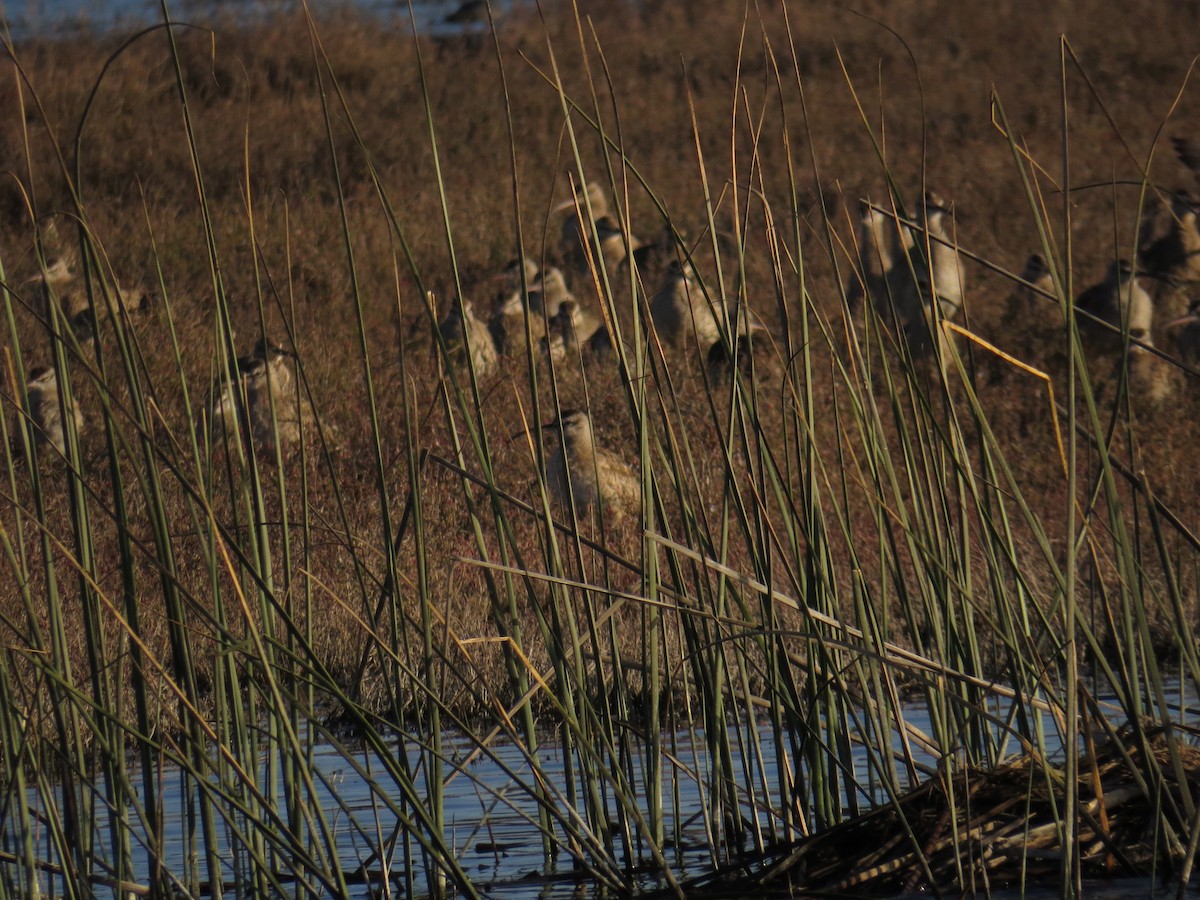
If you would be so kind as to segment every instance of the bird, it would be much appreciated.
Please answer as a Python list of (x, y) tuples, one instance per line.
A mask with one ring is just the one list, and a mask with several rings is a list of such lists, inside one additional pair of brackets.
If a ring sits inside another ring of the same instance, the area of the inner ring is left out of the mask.
[(206, 399), (204, 412), (198, 426), (198, 431), (211, 439), (215, 446), (230, 440), (236, 441), (239, 435), (247, 436), (249, 432), (246, 412), (245, 389), (243, 366), (249, 367), (251, 361), (247, 358), (238, 360), (234, 370), (229, 373), (229, 377), (216, 380)]
[(902, 224), (866, 200), (860, 202), (859, 278), (847, 288), (847, 300), (853, 310), (864, 295), (869, 296), (879, 316), (904, 338), (914, 356), (925, 356), (935, 343), (945, 347), (945, 332), (937, 326), (937, 318), (952, 318), (962, 306), (964, 277), (955, 241), (947, 224), (952, 210), (937, 193), (930, 191), (924, 195), (921, 211), (922, 228)]
[(1167, 232), (1138, 250), (1139, 268), (1150, 276), (1173, 282), (1185, 282), (1200, 281), (1200, 229), (1198, 225), (1196, 205), (1186, 191), (1178, 191), (1171, 196), (1171, 221)]
[(1180, 161), (1200, 180), (1200, 144), (1189, 138), (1174, 136), (1172, 140), (1172, 144)]
[(537, 281), (540, 273), (540, 268), (537, 262), (529, 256), (511, 259), (501, 272), (493, 278), (502, 286), (502, 299), (506, 301), (514, 297), (523, 302), (526, 289)]
[(603, 188), (598, 182), (590, 181), (580, 190), (577, 186), (572, 197), (555, 207), (551, 213), (569, 211), (563, 223), (561, 237), (561, 251), (564, 259), (580, 270), (588, 269), (588, 257), (603, 264), (605, 270), (610, 277), (614, 276), (630, 253), (635, 253), (643, 247), (642, 242), (632, 235), (627, 235), (621, 228), (619, 222), (610, 215), (607, 197)]
[[(586, 342), (586, 350), (593, 359), (600, 360), (609, 360), (616, 357), (615, 347), (612, 336), (606, 327), (600, 326)], [(622, 345), (628, 355), (633, 350), (622, 340)]]
[(294, 354), (260, 337), (247, 363), (240, 365), (245, 383), (251, 435), (257, 447), (267, 451), (290, 447), (299, 441), (302, 423), (302, 405), (298, 403), (294, 370)]
[(548, 321), (549, 329), (545, 339), (548, 351), (552, 359), (559, 361), (566, 359), (568, 355), (576, 355), (582, 346), (587, 346), (597, 330), (603, 330), (599, 318), (589, 311), (584, 309), (573, 299), (566, 299), (560, 303), (558, 313)]
[(66, 454), (66, 435), (64, 427), (64, 407), (73, 419), (76, 433), (81, 432), (84, 426), (82, 414), (71, 398), (64, 405), (61, 401), (56, 369), (39, 365), (30, 371), (27, 382), (28, 409), (30, 419), (34, 426), (34, 441), (36, 451), (40, 454), (49, 446), (53, 446), (61, 456)]
[(289, 447), (299, 440), (303, 418), (296, 394), (292, 353), (262, 337), (256, 343), (250, 354), (238, 358), (228, 378), (219, 381), (210, 392), (205, 408), (209, 433), (215, 443), (240, 437), (251, 440), (262, 453)]
[(1176, 331), (1176, 342), (1179, 357), (1185, 362), (1191, 365), (1195, 365), (1200, 362), (1200, 297), (1191, 301), (1186, 314), (1166, 323), (1165, 328), (1172, 331)]
[[(113, 306), (118, 316), (130, 316), (139, 315), (150, 310), (153, 303), (151, 293), (143, 287), (123, 288), (116, 286), (112, 292)], [(74, 279), (58, 290), (58, 300), (61, 308), (70, 322), (76, 320), (81, 313), (91, 309), (86, 289), (79, 279)], [(94, 294), (96, 307), (102, 320), (106, 318), (110, 310), (110, 305), (103, 295), (98, 291)]]
[[(1157, 327), (1163, 321), (1176, 319), (1185, 313), (1189, 298), (1200, 283), (1200, 229), (1197, 217), (1197, 205), (1186, 191), (1181, 190), (1171, 194), (1170, 217), (1166, 231), (1152, 241), (1143, 241), (1138, 251), (1138, 270), (1153, 279), (1151, 286)], [(1145, 234), (1153, 233), (1151, 227), (1145, 226)]]
[(557, 421), (544, 427), (560, 432), (561, 444), (548, 459), (546, 484), (552, 495), (566, 508), (572, 500), (576, 514), (580, 516), (603, 512), (619, 517), (630, 513), (641, 504), (641, 483), (633, 470), (609, 450), (597, 446), (591, 417), (586, 411), (571, 409), (561, 412)]
[(933, 283), (925, 282), (926, 298), (936, 300), (943, 318), (953, 318), (962, 307), (964, 284), (963, 272), (954, 236), (947, 223), (952, 221), (952, 210), (937, 193), (930, 191), (925, 194), (923, 209), (926, 233), (929, 237), (929, 274)]
[(652, 323), (660, 339), (669, 344), (690, 346), (689, 340), (694, 338), (696, 348), (708, 367), (711, 375), (729, 375), (734, 352), (745, 372), (755, 348), (767, 346), (765, 341), (755, 339), (766, 337), (769, 331), (759, 317), (743, 303), (717, 299), (710, 304), (697, 282), (691, 263), (676, 260), (668, 268), (665, 281), (649, 302)]
[(1083, 291), (1075, 300), (1075, 307), (1093, 317), (1079, 320), (1081, 332), (1095, 345), (1115, 346), (1120, 342), (1112, 331), (1099, 323), (1104, 323), (1116, 329), (1150, 334), (1154, 309), (1149, 294), (1141, 287), (1129, 259), (1118, 259), (1110, 265), (1103, 280)]
[(913, 308), (904, 324), (905, 337), (914, 356), (925, 356), (936, 343), (939, 349), (938, 356), (944, 369), (949, 363), (948, 333), (940, 327), (939, 320), (949, 320), (957, 315), (963, 304), (963, 272), (954, 237), (947, 225), (951, 210), (937, 193), (930, 191), (925, 194), (922, 209), (926, 241), (914, 241), (914, 246), (909, 252), (913, 287), (916, 292), (915, 300), (905, 305)]
[(49, 288), (58, 289), (74, 280), (76, 275), (69, 258), (62, 256), (47, 257), (44, 269), (27, 280), (24, 284)]
[[(1033, 253), (1028, 256), (1008, 296), (1004, 312), (994, 332), (989, 336), (992, 342), (1009, 353), (1027, 361), (1043, 364), (1053, 355), (1059, 352), (1061, 342), (1057, 337), (1062, 330), (1064, 322), (1051, 269), (1041, 254)], [(1007, 371), (1009, 367), (1005, 366), (995, 371)]]
[(937, 324), (938, 318), (947, 319), (954, 317), (961, 307), (963, 296), (963, 274), (957, 250), (946, 223), (950, 210), (940, 196), (930, 190), (924, 197), (922, 208), (923, 233), (929, 240), (916, 240), (917, 233), (907, 225), (901, 227), (901, 246), (908, 246), (904, 263), (898, 262), (887, 272), (886, 309), (880, 311), (888, 320), (893, 318), (898, 331), (902, 333), (914, 358), (926, 355), (935, 343), (946, 349), (945, 332)]
[[(872, 205), (869, 199), (863, 198), (859, 203), (859, 220), (860, 230), (858, 244), (859, 265), (857, 275), (846, 288), (846, 299), (850, 309), (854, 311), (865, 295), (879, 308), (887, 303), (888, 273), (892, 270), (896, 254), (898, 234), (895, 219)], [(911, 236), (907, 229), (905, 234)]]
[(764, 360), (764, 349), (770, 347), (770, 331), (763, 321), (744, 303), (719, 302), (714, 309), (724, 320), (728, 344), (719, 336), (706, 351), (705, 358), (710, 377), (727, 380), (732, 377), (735, 360), (739, 370), (748, 377), (752, 374), (755, 359)]
[(61, 214), (52, 214), (40, 220), (38, 237), (43, 268), (26, 282), (57, 289), (75, 278), (79, 255), (78, 246), (67, 242), (59, 233), (58, 222), (63, 218)]
[[(1027, 259), (1019, 277), (1019, 282), (1010, 295), (1004, 316), (1006, 327), (1010, 330), (1014, 327), (1027, 324), (1032, 320), (1048, 323), (1051, 317), (1050, 313), (1059, 310), (1053, 299), (1055, 287), (1052, 273), (1044, 258), (1039, 253), (1033, 253)], [(1057, 321), (1061, 322), (1061, 316), (1057, 316)]]
[(649, 301), (649, 309), (653, 326), (661, 341), (674, 345), (682, 345), (693, 336), (702, 353), (706, 353), (719, 337), (719, 331), (711, 309), (697, 281), (691, 262), (674, 260), (668, 268), (662, 285)]
[(543, 270), (535, 283), (531, 287), (530, 291), (525, 300), (528, 311), (538, 317), (544, 314), (547, 319), (552, 319), (558, 314), (560, 306), (564, 301), (575, 301), (575, 297), (568, 287), (562, 270), (552, 266)]
[[(498, 354), (492, 334), (487, 325), (475, 316), (471, 302), (465, 299), (460, 302), (452, 303), (446, 316), (439, 324), (438, 328), (451, 363), (460, 366), (466, 366), (469, 362), (477, 377), (485, 377), (493, 372), (498, 364)], [(435, 302), (431, 291), (428, 295), (428, 301), (432, 306)]]
[(526, 327), (528, 323), (531, 338), (535, 343), (545, 336), (546, 328), (542, 315), (532, 316), (528, 315), (527, 292), (539, 280), (540, 268), (529, 256), (511, 260), (502, 272), (491, 279), (500, 286), (495, 308), (488, 325), (495, 347), (500, 355), (511, 357), (524, 353), (526, 345)]
[(1051, 271), (1045, 260), (1040, 254), (1034, 253), (1029, 256), (1020, 276), (1021, 280), (1027, 285), (1031, 286), (1033, 291), (1023, 285), (1022, 290), (1030, 295), (1034, 292), (1053, 293), (1054, 283)]
[(1129, 388), (1131, 396), (1139, 401), (1139, 406), (1159, 407), (1174, 393), (1174, 368), (1170, 362), (1161, 358), (1152, 351), (1153, 344), (1150, 332), (1137, 328), (1130, 330), (1130, 337), (1139, 343), (1131, 343), (1129, 350), (1128, 365)]

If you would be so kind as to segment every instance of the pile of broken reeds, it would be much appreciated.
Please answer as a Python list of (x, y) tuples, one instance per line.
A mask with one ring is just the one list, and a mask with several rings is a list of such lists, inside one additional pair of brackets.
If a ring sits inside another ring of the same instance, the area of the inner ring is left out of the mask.
[[(851, 892), (856, 896), (884, 896), (921, 891), (968, 893), (1060, 878), (1066, 787), (1062, 771), (1046, 760), (1029, 754), (988, 771), (974, 768), (935, 777), (894, 801), (751, 862), (703, 876), (686, 885), (687, 896), (767, 896), (824, 895)], [(1196, 851), (1195, 840), (1188, 840), (1196, 814), (1196, 789), (1200, 784), (1200, 748), (1187, 744), (1178, 736), (1159, 728), (1122, 733), (1097, 745), (1079, 762), (1077, 852), (1083, 877), (1120, 877), (1172, 872), (1186, 884)]]

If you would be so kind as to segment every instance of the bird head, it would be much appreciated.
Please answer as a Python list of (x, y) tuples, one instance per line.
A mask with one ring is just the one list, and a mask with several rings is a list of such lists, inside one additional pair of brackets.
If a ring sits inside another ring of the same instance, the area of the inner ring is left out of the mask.
[(1021, 275), (1021, 279), (1032, 284), (1049, 273), (1049, 268), (1044, 258), (1039, 254), (1030, 254)]
[(45, 366), (35, 366), (28, 373), (27, 383), (29, 387), (46, 385), (54, 382), (55, 378), (55, 373), (53, 368)]

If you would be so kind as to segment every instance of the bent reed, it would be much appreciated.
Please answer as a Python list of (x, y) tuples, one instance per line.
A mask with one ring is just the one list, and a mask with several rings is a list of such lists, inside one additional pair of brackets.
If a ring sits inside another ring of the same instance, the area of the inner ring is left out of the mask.
[[(1080, 708), (1124, 728), (1121, 783), (1160, 797), (1150, 858), (1189, 878), (1196, 810), (1179, 722), (1200, 674), (1194, 625), (1200, 577), (1200, 378), (1185, 328), (1193, 283), (1140, 262), (1139, 249), (1197, 219), (1178, 188), (1193, 175), (1167, 139), (1200, 131), (1186, 43), (1166, 2), (1147, 3), (1138, 35), (1100, 30), (1100, 0), (1021, 16), (949, 4), (878, 4), (878, 20), (831, 7), (646, 1), (584, 15), (570, 5), (508, 14), (493, 32), (432, 40), (355, 14), (280, 13), (265, 24), (229, 22), (9, 45), (0, 85), (0, 273), (6, 330), (0, 542), (9, 576), (0, 580), (0, 778), (14, 802), (0, 837), (0, 893), (69, 882), (153, 893), (346, 893), (365, 881), (402, 895), (481, 894), (447, 828), (442, 789), (501, 739), (519, 744), (529, 763), (506, 790), (535, 799), (544, 854), (612, 892), (637, 890), (645, 866), (680, 896), (678, 846), (689, 843), (713, 869), (769, 853), (891, 803), (895, 857), (955, 879), (963, 869), (904, 821), (903, 794), (937, 778), (940, 793), (969, 799), (973, 776), (1027, 758), (1031, 793), (1053, 799), (1057, 870), (1068, 887), (1080, 878)], [(341, 747), (377, 807), (328, 798), (309, 761), (318, 742)], [(703, 812), (688, 838), (675, 805), (680, 783), (699, 783)], [(1109, 272), (1112, 315), (1094, 316), (1073, 301)], [(572, 298), (560, 323), (539, 291), (558, 269)], [(657, 330), (651, 300), (684, 283), (669, 334)], [(186, 847), (167, 846), (160, 810), (184, 807)], [(546, 742), (567, 762), (564, 786), (541, 775)], [(378, 753), (388, 771), (362, 771), (346, 736)], [(157, 771), (179, 767), (186, 797), (165, 796)], [(354, 822), (357, 858), (338, 841), (338, 817)], [(39, 425), (34, 401), (58, 410), (58, 435)], [(147, 302), (128, 303), (119, 285), (153, 285)], [(930, 732), (905, 719), (909, 700), (928, 710)], [(453, 733), (477, 748), (464, 762), (444, 742)], [(30, 373), (54, 372), (58, 406)], [(595, 437), (559, 449), (582, 421)], [(35, 787), (51, 812), (20, 802)], [(1037, 253), (1036, 282), (1018, 275)]]

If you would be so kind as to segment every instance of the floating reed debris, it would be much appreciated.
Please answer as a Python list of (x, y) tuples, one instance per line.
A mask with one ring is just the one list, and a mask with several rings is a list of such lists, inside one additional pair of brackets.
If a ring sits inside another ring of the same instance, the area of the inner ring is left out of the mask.
[[(1061, 847), (1066, 782), (1061, 768), (1035, 755), (1027, 755), (989, 770), (974, 768), (934, 777), (894, 801), (749, 862), (698, 878), (684, 886), (687, 896), (799, 896), (822, 895), (887, 896), (929, 891), (957, 894), (1059, 880), (1064, 862)], [(1083, 877), (1123, 877), (1189, 871), (1194, 851), (1187, 840), (1200, 778), (1200, 749), (1184, 743), (1177, 733), (1155, 730), (1124, 730), (1079, 760), (1077, 852)]]

